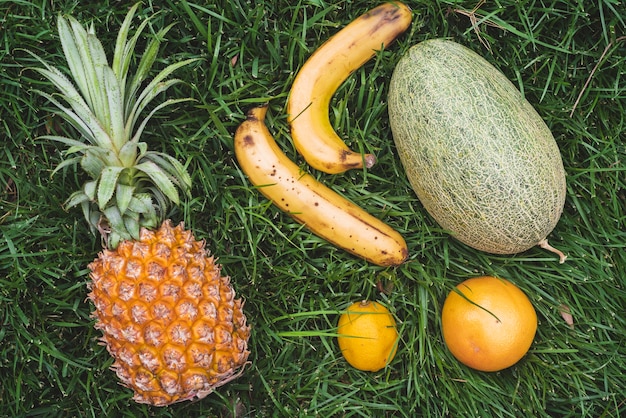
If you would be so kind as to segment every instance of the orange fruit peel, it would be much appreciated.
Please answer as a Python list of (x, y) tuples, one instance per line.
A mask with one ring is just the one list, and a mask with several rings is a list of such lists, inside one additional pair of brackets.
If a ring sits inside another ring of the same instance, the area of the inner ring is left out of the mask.
[(442, 311), (442, 330), (445, 343), (452, 354), (462, 363), (476, 370), (491, 372), (505, 369), (517, 363), (528, 351), (533, 341), (537, 327), (537, 316), (534, 307), (523, 291), (509, 281), (491, 276), (483, 276), (466, 280), (450, 292), (444, 303)]

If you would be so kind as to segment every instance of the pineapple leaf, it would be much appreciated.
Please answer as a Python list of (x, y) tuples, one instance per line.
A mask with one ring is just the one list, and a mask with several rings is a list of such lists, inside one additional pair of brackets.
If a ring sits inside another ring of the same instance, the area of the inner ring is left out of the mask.
[(97, 179), (101, 176), (102, 171), (106, 165), (106, 161), (103, 161), (102, 154), (101, 150), (97, 148), (93, 148), (85, 152), (81, 160), (81, 166), (86, 173), (93, 179)]
[(105, 149), (97, 147), (93, 147), (86, 151), (98, 155), (101, 160), (108, 166), (121, 166), (121, 162), (119, 159), (117, 154), (109, 149)]
[(111, 68), (103, 67), (104, 77), (104, 85), (107, 93), (106, 96), (108, 98), (107, 109), (105, 113), (108, 125), (106, 126), (116, 150), (120, 150), (128, 140), (130, 135), (125, 129), (124, 116), (124, 102), (119, 82)]
[(125, 78), (128, 71), (133, 54), (134, 48), (140, 34), (148, 22), (148, 20), (144, 20), (137, 30), (134, 37), (129, 41), (127, 42), (128, 35), (132, 21), (140, 3), (135, 3), (129, 10), (121, 26), (117, 36), (112, 64), (112, 68), (119, 81), (122, 88), (124, 87), (126, 82)]
[(80, 25), (76, 28), (70, 28), (71, 20), (68, 22), (63, 16), (59, 15), (57, 20), (57, 24), (59, 35), (64, 53), (67, 62), (74, 81), (86, 100), (91, 103), (89, 95), (89, 81), (86, 77), (85, 70), (77, 43), (82, 39), (86, 44), (86, 33)]
[(94, 42), (93, 25), (88, 33), (76, 19), (71, 16), (65, 18), (59, 14), (58, 21), (58, 26), (59, 34), (62, 46), (71, 74), (89, 107), (93, 110), (97, 119), (102, 122), (102, 113), (107, 110), (102, 108), (104, 99), (101, 93), (104, 87), (97, 73), (96, 66), (96, 62), (101, 62), (103, 56), (106, 63), (106, 59), (102, 46), (96, 38)]
[(89, 202), (90, 200), (89, 198), (82, 189), (71, 194), (70, 196), (65, 203), (66, 208), (71, 208), (76, 206), (85, 202)]
[[(65, 137), (59, 136), (55, 136), (48, 135), (39, 137), (41, 139), (45, 139), (60, 142), (68, 146), (68, 147), (64, 152), (65, 155), (80, 153), (84, 154), (90, 150), (99, 149), (98, 147), (90, 145), (80, 141)], [(58, 171), (58, 167), (54, 171)], [(66, 165), (62, 162), (61, 164)], [(81, 158), (80, 156), (76, 158)]]
[(138, 158), (140, 158), (147, 153), (148, 150), (147, 145), (145, 142), (138, 142), (137, 145), (139, 149), (139, 154)]
[(124, 167), (114, 166), (108, 166), (103, 169), (98, 183), (97, 200), (98, 207), (102, 210), (106, 207), (115, 192), (118, 179)]
[(143, 214), (147, 217), (156, 218), (156, 213), (153, 204), (152, 198), (149, 194), (143, 193), (138, 193), (133, 196), (130, 201), (128, 206), (128, 210), (132, 211), (139, 214)]
[(86, 219), (89, 225), (91, 232), (95, 234), (97, 229), (97, 225), (101, 215), (99, 211), (94, 211), (92, 206), (90, 197), (83, 191), (76, 191), (68, 198), (64, 204), (64, 206), (67, 210), (80, 204), (85, 220)]
[(163, 168), (183, 191), (187, 193), (191, 187), (191, 178), (184, 165), (172, 156), (162, 153), (152, 151), (145, 154), (144, 158), (154, 162), (154, 163)]
[(70, 155), (68, 154), (81, 153), (85, 153), (90, 149), (97, 148), (89, 145), (83, 144), (82, 146), (80, 145), (73, 146), (68, 148), (64, 153), (65, 154)]
[(144, 119), (140, 125), (137, 129), (131, 141), (136, 141), (140, 138), (147, 123), (154, 114), (163, 108), (174, 104), (194, 100), (190, 98), (182, 98), (180, 99), (169, 99), (159, 105), (152, 110)]
[(93, 26), (87, 31), (72, 17), (64, 18), (59, 16), (58, 24), (62, 45), (67, 58), (70, 71), (89, 107), (95, 113), (95, 117), (110, 138), (111, 148), (117, 151), (127, 140), (127, 135), (124, 129), (124, 104), (122, 92), (117, 78), (114, 72), (109, 66), (103, 46), (95, 34)]
[(134, 238), (136, 239), (140, 238), (137, 236), (133, 238), (126, 229), (123, 217), (119, 210), (116, 206), (109, 206), (102, 211), (107, 220), (111, 229), (111, 236), (115, 235), (113, 234), (119, 235), (119, 238), (127, 240)]
[(132, 198), (127, 211), (135, 213), (141, 216), (141, 220), (140, 225), (149, 228), (156, 227), (159, 218), (151, 195), (146, 193), (140, 193), (142, 194), (137, 194)]
[[(108, 238), (106, 241), (106, 245), (110, 248), (116, 248), (123, 239), (120, 235), (114, 231), (112, 231), (108, 234)], [(103, 243), (104, 243), (105, 239), (102, 239)]]
[(126, 185), (119, 182), (116, 186), (115, 196), (116, 200), (116, 205), (119, 209), (122, 214), (126, 214), (126, 213), (135, 191), (135, 186)]
[(139, 220), (139, 216), (131, 216), (125, 215), (123, 218), (125, 228), (132, 237), (134, 237), (139, 238), (140, 234), (140, 228), (141, 226)]
[[(56, 106), (58, 110), (54, 112), (59, 115), (81, 133), (81, 135), (91, 143), (98, 143), (95, 135), (86, 122), (73, 111), (62, 104), (52, 96), (40, 90), (32, 90), (36, 93), (45, 98)], [(48, 80), (52, 81), (48, 73), (42, 69), (35, 69), (36, 71), (45, 76)], [(68, 96), (61, 96), (73, 107)]]
[(128, 168), (132, 167), (146, 154), (147, 150), (147, 144), (144, 142), (137, 142), (129, 141), (121, 148), (118, 157), (120, 161), (123, 166)]
[[(110, 128), (112, 123), (113, 117), (108, 97), (112, 93), (108, 90), (115, 87), (107, 85), (107, 71), (112, 72), (108, 64), (105, 52), (102, 45), (96, 36), (92, 25), (86, 36), (86, 46), (87, 50), (82, 50), (83, 45), (79, 44), (79, 49), (84, 57), (83, 60), (83, 68), (92, 81), (88, 86), (90, 90), (91, 106), (95, 113), (97, 118), (112, 137), (112, 133)], [(74, 18), (72, 24), (80, 28), (80, 25)]]
[(160, 217), (162, 217), (170, 202), (160, 189), (154, 186), (147, 188), (147, 192), (150, 193), (155, 203), (153, 206), (156, 214)]
[[(165, 28), (161, 29), (149, 43), (144, 52), (138, 65), (137, 70), (129, 85), (129, 88), (126, 95), (126, 108), (131, 109), (134, 107), (137, 97), (136, 95), (142, 83), (148, 75), (155, 61), (159, 51), (161, 40), (171, 28), (173, 23)], [(135, 37), (131, 41), (136, 42)]]
[[(73, 126), (91, 143), (100, 147), (107, 148), (111, 148), (112, 144), (111, 139), (72, 84), (62, 74), (42, 69), (34, 69), (43, 75), (65, 94), (60, 95), (70, 106), (72, 110), (63, 105), (52, 96), (42, 91), (35, 90), (35, 92), (44, 97), (56, 106), (60, 110), (56, 113), (67, 121)], [(66, 84), (57, 84), (57, 82), (61, 82), (65, 79)], [(63, 79), (58, 79), (59, 75)]]
[(156, 229), (158, 226), (157, 218), (153, 218), (145, 217), (141, 220), (140, 226), (152, 230)]
[(171, 64), (164, 69), (155, 76), (142, 91), (128, 114), (127, 127), (128, 132), (132, 132), (132, 128), (137, 120), (140, 114), (153, 99), (173, 85), (182, 81), (174, 79), (173, 80), (163, 81), (163, 80), (176, 70), (184, 66), (200, 60), (200, 58), (192, 58)]
[(98, 230), (98, 225), (100, 220), (102, 216), (102, 213), (93, 209), (93, 205), (89, 202), (85, 201), (86, 202), (82, 202), (81, 207), (83, 214), (88, 223), (90, 230), (95, 236)]
[(72, 158), (64, 160), (55, 167), (51, 174), (51, 178), (53, 176), (59, 171), (65, 167), (74, 165), (79, 164), (82, 159), (82, 157), (81, 156), (77, 156)]
[[(63, 143), (71, 148), (89, 147), (90, 146), (81, 141), (66, 137), (49, 135), (39, 137), (39, 139), (51, 140)], [(73, 152), (66, 151), (68, 154)], [(79, 151), (74, 151), (77, 152)]]
[(86, 182), (83, 187), (84, 192), (88, 197), (90, 201), (95, 201), (96, 197), (97, 185), (97, 180), (93, 180)]
[(159, 191), (177, 205), (180, 203), (179, 194), (174, 184), (166, 172), (160, 167), (152, 161), (145, 161), (135, 166), (134, 168), (142, 172), (149, 178)]

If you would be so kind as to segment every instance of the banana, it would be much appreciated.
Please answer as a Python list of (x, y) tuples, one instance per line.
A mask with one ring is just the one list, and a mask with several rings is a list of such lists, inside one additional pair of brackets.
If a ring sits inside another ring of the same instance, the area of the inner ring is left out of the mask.
[(360, 16), (330, 38), (313, 53), (297, 74), (290, 91), (287, 107), (294, 146), (312, 168), (331, 174), (341, 173), (353, 168), (372, 167), (377, 159), (371, 154), (362, 155), (351, 150), (335, 132), (329, 120), (329, 106), (332, 97), (341, 84), (357, 69), (374, 56), (377, 50), (384, 48), (408, 28), (412, 19), (411, 8), (399, 2), (391, 2), (380, 5)]
[(266, 106), (252, 108), (247, 114), (247, 118), (238, 128), (234, 137), (235, 154), (241, 168), (253, 185), (272, 202), (318, 236), (347, 251), (380, 266), (397, 266), (407, 258), (408, 252), (407, 246), (402, 236), (392, 228), (319, 182), (308, 173), (304, 172), (282, 152), (265, 124)]

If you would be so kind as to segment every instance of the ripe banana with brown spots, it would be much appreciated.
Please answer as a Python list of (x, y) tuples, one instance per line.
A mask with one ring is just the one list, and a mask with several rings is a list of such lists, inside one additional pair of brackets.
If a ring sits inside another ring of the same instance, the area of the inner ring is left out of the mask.
[(354, 72), (374, 56), (377, 50), (387, 47), (395, 38), (409, 27), (412, 19), (411, 8), (399, 2), (389, 2), (376, 7), (357, 18), (326, 41), (312, 54), (297, 74), (290, 91), (287, 107), (294, 146), (312, 168), (331, 174), (341, 173), (354, 168), (371, 167), (377, 161), (373, 154), (362, 154), (351, 150), (336, 133), (329, 120), (329, 106), (332, 97), (341, 84)]
[(234, 137), (235, 154), (241, 168), (254, 186), (277, 206), (320, 237), (349, 252), (380, 266), (397, 266), (407, 258), (408, 250), (404, 239), (398, 232), (318, 181), (308, 173), (304, 172), (282, 152), (265, 124), (266, 106), (253, 108), (249, 111), (246, 119), (238, 128)]

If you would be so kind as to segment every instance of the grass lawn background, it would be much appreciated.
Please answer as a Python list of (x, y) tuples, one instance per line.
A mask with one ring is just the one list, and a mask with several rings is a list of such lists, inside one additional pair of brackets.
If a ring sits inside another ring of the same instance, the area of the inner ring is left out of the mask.
[[(175, 60), (200, 56), (203, 60), (176, 73), (185, 83), (167, 91), (167, 97), (192, 97), (196, 100), (158, 113), (143, 136), (154, 150), (166, 151), (188, 165), (193, 181), (192, 197), (171, 213), (173, 221), (183, 221), (217, 256), (245, 304), (248, 320), (252, 327), (250, 364), (244, 375), (199, 402), (157, 408), (133, 403), (131, 391), (119, 385), (110, 367), (112, 359), (98, 342), (87, 297), (88, 265), (100, 249), (100, 240), (91, 235), (79, 209), (63, 210), (63, 201), (86, 180), (83, 172), (64, 169), (51, 178), (51, 172), (61, 160), (63, 148), (37, 138), (50, 132), (72, 136), (73, 132), (32, 89), (53, 90), (28, 68), (35, 61), (20, 48), (27, 48), (59, 66), (65, 66), (54, 22), (58, 13), (71, 13), (83, 23), (92, 22), (109, 53), (130, 2), (0, 1), (0, 217), (0, 416), (130, 416), (294, 416), (617, 417), (626, 415), (626, 232), (626, 144), (624, 131), (626, 104), (626, 12), (623, 1), (469, 1), (409, 1), (414, 13), (413, 25), (397, 42), (353, 74), (333, 98), (331, 123), (352, 148), (376, 154), (379, 162), (369, 170), (332, 176), (313, 172), (317, 178), (402, 232), (409, 246), (410, 259), (398, 268), (378, 268), (326, 243), (276, 209), (250, 185), (234, 159), (232, 135), (249, 107), (269, 101), (268, 126), (288, 155), (306, 168), (290, 142), (284, 107), (292, 80), (306, 59), (328, 37), (377, 3), (358, 1), (145, 1), (140, 16), (162, 11), (153, 23), (155, 30), (175, 21), (155, 67), (159, 70)], [(545, 120), (558, 142), (567, 174), (567, 197), (563, 217), (548, 239), (569, 256), (562, 266), (554, 254), (535, 248), (521, 254), (501, 257), (476, 251), (454, 240), (427, 214), (408, 184), (391, 138), (385, 99), (393, 66), (412, 44), (435, 37), (448, 37), (476, 51), (501, 70), (523, 92)], [(526, 292), (538, 312), (539, 328), (530, 352), (517, 365), (498, 373), (478, 373), (458, 363), (446, 349), (440, 330), (441, 305), (448, 292), (462, 280), (485, 273), (509, 279)], [(388, 305), (398, 322), (401, 339), (393, 364), (377, 373), (358, 372), (344, 361), (332, 336), (339, 313), (351, 303), (368, 297)], [(574, 317), (572, 329), (560, 315), (565, 305)]]

